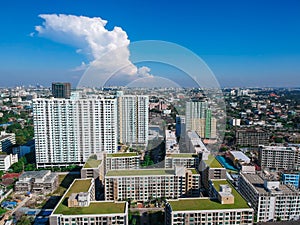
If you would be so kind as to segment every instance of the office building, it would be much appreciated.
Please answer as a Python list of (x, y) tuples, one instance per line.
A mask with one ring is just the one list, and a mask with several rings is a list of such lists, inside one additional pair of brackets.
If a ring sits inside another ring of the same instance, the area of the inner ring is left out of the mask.
[(300, 150), (295, 147), (272, 146), (262, 146), (260, 147), (259, 148), (259, 163), (262, 168), (267, 168), (279, 170), (299, 170), (300, 168)]
[(13, 149), (13, 154), (17, 154), (19, 158), (20, 158), (26, 155), (27, 154), (35, 151), (35, 141), (34, 139), (29, 141), (26, 144), (14, 147), (13, 147), (12, 151)]
[(236, 132), (235, 137), (236, 135), (236, 143), (238, 146), (247, 147), (258, 147), (261, 145), (269, 145), (269, 132), (265, 131), (267, 130), (259, 129), (237, 129)]
[(49, 170), (42, 170), (40, 171), (31, 171), (23, 172), (23, 173), (19, 178), (15, 185), (15, 191), (19, 193), (26, 193), (28, 192), (42, 194), (47, 194), (51, 193), (57, 189), (58, 185), (58, 175), (55, 173), (53, 173)]
[(117, 152), (117, 103), (116, 99), (106, 98), (99, 96), (82, 99), (34, 99), (33, 106), (34, 126), (36, 146), (36, 159), (38, 168), (53, 166), (67, 166), (71, 164), (76, 164), (83, 165), (86, 160), (93, 154), (104, 152), (112, 153)]
[(107, 224), (117, 224), (128, 225), (128, 202), (99, 201), (95, 201), (95, 190), (94, 183), (93, 179), (75, 179), (53, 211), (53, 212), (50, 216), (49, 225), (69, 225), (73, 224), (80, 225), (88, 225), (97, 224), (102, 225)]
[(174, 169), (151, 169), (129, 170), (112, 170), (107, 172), (105, 176), (105, 200), (121, 200), (130, 199), (138, 201), (148, 201), (152, 198), (162, 198), (162, 197), (174, 199), (188, 195), (199, 194), (200, 188), (200, 174), (194, 169), (187, 169), (183, 167), (177, 167)]
[(280, 183), (280, 181), (275, 181), (261, 173), (241, 173), (239, 179), (238, 184), (238, 188), (240, 192), (251, 205), (254, 209), (257, 216), (257, 222), (263, 222), (277, 220), (287, 221), (292, 220), (296, 218), (300, 215), (300, 191), (294, 187), (290, 185), (285, 185)]
[(119, 141), (124, 144), (132, 146), (143, 146), (147, 145), (148, 139), (148, 123), (149, 117), (148, 113), (149, 97), (145, 95), (123, 95), (122, 93), (118, 93), (118, 109)]
[(71, 94), (71, 84), (69, 83), (54, 82), (56, 83), (52, 83), (52, 94), (54, 98), (68, 98), (66, 99), (70, 98)]
[(166, 219), (166, 225), (177, 225), (181, 224), (192, 225), (198, 224), (203, 225), (211, 225), (215, 224), (222, 225), (228, 224), (229, 225), (252, 225), (254, 217), (254, 211), (233, 187), (225, 180), (215, 181), (211, 183), (211, 187), (213, 190), (213, 195), (209, 198), (197, 198), (173, 200), (169, 200), (165, 207)]
[(5, 152), (9, 152), (13, 145), (16, 144), (15, 135), (14, 133), (7, 133), (3, 131), (2, 131), (0, 135), (0, 151)]
[(0, 171), (7, 171), (11, 166), (13, 164), (17, 162), (18, 162), (18, 155), (14, 154), (9, 154), (3, 153), (1, 154), (0, 155)]
[(186, 117), (185, 115), (186, 123), (186, 129), (187, 131), (192, 130), (196, 131), (201, 138), (212, 139), (213, 139), (217, 137), (216, 130), (216, 119), (212, 116), (212, 111), (209, 107), (208, 101), (204, 100), (196, 100), (194, 101), (190, 101), (186, 103)]

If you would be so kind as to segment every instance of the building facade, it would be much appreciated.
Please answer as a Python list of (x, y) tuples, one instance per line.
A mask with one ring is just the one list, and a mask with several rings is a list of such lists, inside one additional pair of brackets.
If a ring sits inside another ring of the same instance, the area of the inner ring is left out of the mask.
[(3, 131), (2, 131), (0, 135), (0, 151), (4, 152), (8, 152), (12, 147), (15, 143), (16, 145), (15, 134), (13, 133), (7, 133)]
[(51, 171), (49, 170), (43, 170), (39, 171), (28, 171), (23, 173), (19, 178), (15, 185), (15, 191), (21, 193), (25, 193), (29, 192), (43, 194), (51, 193), (57, 189), (58, 185), (58, 175), (55, 173), (51, 173)]
[(119, 134), (119, 140), (121, 143), (133, 146), (143, 146), (147, 145), (148, 139), (148, 123), (149, 117), (148, 113), (149, 97), (145, 95), (126, 95), (120, 94), (118, 98), (118, 112)]
[(291, 184), (295, 186), (296, 188), (300, 188), (300, 173), (291, 174), (287, 173), (283, 173), (282, 176), (282, 180), (284, 184)]
[(36, 145), (36, 153), (37, 167), (62, 166), (66, 166), (72, 164), (78, 164), (82, 165), (88, 159), (90, 155), (102, 152), (112, 153), (117, 151), (117, 103), (116, 99), (111, 99), (98, 96), (94, 98), (82, 99), (36, 99), (33, 104), (34, 126)]
[(192, 130), (196, 131), (201, 138), (212, 139), (216, 138), (216, 120), (212, 115), (212, 111), (209, 107), (208, 101), (204, 100), (201, 100), (197, 101), (190, 101), (186, 103), (186, 113), (185, 117), (186, 121), (186, 130)]
[(262, 168), (267, 168), (279, 170), (296, 170), (300, 169), (300, 150), (294, 147), (272, 146), (262, 146), (260, 147), (259, 148), (259, 163)]
[(260, 129), (237, 129), (236, 132), (235, 137), (236, 135), (236, 143), (238, 146), (249, 147), (258, 147), (261, 145), (269, 145), (269, 134), (266, 130)]
[(65, 83), (55, 82), (57, 83), (52, 83), (52, 94), (54, 98), (70, 98), (71, 94), (71, 84), (69, 83)]
[(297, 218), (300, 214), (300, 192), (294, 187), (282, 184), (278, 181), (273, 181), (268, 178), (263, 176), (263, 174), (253, 173), (249, 174), (245, 173), (241, 173), (239, 178), (238, 187), (240, 192), (251, 205), (254, 209), (257, 216), (257, 222), (264, 222), (276, 220), (288, 221)]
[(17, 162), (18, 162), (18, 155), (14, 154), (10, 154), (2, 153), (4, 154), (0, 154), (0, 171), (7, 171), (11, 166), (13, 164)]
[(195, 170), (189, 170), (183, 167), (178, 167), (174, 169), (159, 169), (155, 170), (151, 169), (139, 170), (122, 170), (108, 171), (105, 177), (105, 200), (123, 200), (128, 199), (145, 202), (157, 198), (162, 198), (162, 197), (174, 199), (190, 194), (197, 193), (198, 195), (200, 188), (200, 174)]

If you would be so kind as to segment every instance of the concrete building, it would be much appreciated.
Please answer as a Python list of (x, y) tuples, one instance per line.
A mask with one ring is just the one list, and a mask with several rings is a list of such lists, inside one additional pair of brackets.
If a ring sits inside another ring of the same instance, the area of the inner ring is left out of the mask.
[(183, 167), (177, 167), (174, 169), (152, 169), (130, 170), (114, 170), (106, 172), (105, 181), (105, 200), (121, 200), (130, 199), (138, 201), (148, 201), (152, 198), (159, 198), (163, 197), (168, 198), (177, 198), (189, 195), (197, 194), (198, 196), (200, 189), (200, 174), (194, 169), (187, 169)]
[(166, 154), (174, 153), (178, 153), (180, 152), (179, 148), (179, 144), (177, 142), (177, 138), (175, 132), (176, 131), (168, 130), (166, 128), (165, 133), (165, 150)]
[(207, 157), (210, 153), (208, 149), (207, 149), (199, 135), (195, 132), (197, 131), (188, 131), (186, 134), (186, 139), (185, 137), (186, 143), (186, 151), (190, 153), (194, 153), (198, 154), (200, 153), (202, 154), (204, 158), (208, 158)]
[(243, 152), (239, 151), (230, 151), (227, 153), (229, 153), (228, 155), (229, 159), (233, 162), (234, 166), (238, 167), (242, 167), (242, 165), (250, 164), (251, 161), (249, 157), (244, 154)]
[(14, 144), (16, 144), (15, 135), (14, 133), (7, 133), (3, 131), (2, 131), (0, 135), (0, 148), (1, 152), (7, 152), (11, 149)]
[(186, 128), (185, 116), (181, 115), (176, 115), (176, 137), (183, 137), (185, 136)]
[(254, 209), (257, 216), (257, 222), (264, 222), (271, 221), (279, 219), (283, 221), (287, 221), (292, 220), (296, 218), (300, 215), (300, 192), (295, 187), (287, 185), (282, 184), (278, 181), (274, 181), (263, 175), (258, 173), (254, 174), (241, 173), (239, 179), (238, 184), (238, 188), (240, 192), (251, 205)]
[(300, 170), (300, 150), (294, 147), (272, 146), (263, 146), (259, 147), (259, 163), (262, 168), (267, 168), (279, 170)]
[(219, 181), (214, 181), (212, 184), (212, 189), (214, 189), (214, 195), (209, 198), (197, 198), (173, 200), (168, 201), (165, 208), (165, 214), (166, 212), (165, 221), (165, 225), (177, 225), (181, 224), (192, 225), (198, 224), (205, 225), (211, 224), (211, 225), (215, 224), (222, 225), (220, 224), (237, 225), (235, 224), (244, 225), (252, 225), (254, 217), (254, 211), (233, 187), (228, 184), (226, 180)]
[(167, 154), (165, 158), (165, 168), (174, 168), (177, 166), (183, 166), (186, 168), (196, 168), (198, 169), (200, 162), (200, 155), (196, 154), (188, 153), (181, 153), (177, 154)]
[(42, 170), (40, 171), (27, 171), (22, 174), (19, 178), (19, 181), (16, 182), (15, 187), (15, 191), (20, 193), (24, 193), (28, 192), (37, 193), (42, 194), (40, 193), (46, 194), (51, 193), (57, 189), (58, 185), (58, 175), (55, 173), (51, 173), (51, 171), (49, 170)]
[(36, 99), (33, 103), (33, 108), (36, 149), (36, 159), (38, 168), (53, 166), (67, 166), (71, 164), (76, 164), (83, 165), (86, 160), (93, 154), (104, 152), (112, 153), (117, 152), (117, 100), (98, 96), (92, 96), (86, 99)]
[(216, 119), (212, 116), (212, 111), (209, 107), (208, 101), (204, 100), (196, 100), (194, 101), (190, 101), (186, 103), (186, 116), (185, 114), (186, 122), (186, 129), (187, 131), (192, 130), (196, 131), (201, 138), (213, 139), (216, 138)]
[(0, 171), (7, 171), (11, 166), (13, 164), (17, 162), (18, 162), (18, 156), (15, 154), (10, 154), (2, 153), (4, 154), (0, 154)]
[(55, 82), (57, 83), (52, 83), (52, 94), (54, 98), (70, 98), (71, 92), (71, 84), (69, 83), (65, 83)]
[(95, 191), (93, 179), (75, 179), (62, 198), (55, 208), (53, 212), (50, 216), (49, 225), (69, 225), (73, 224), (80, 225), (113, 224), (117, 224), (128, 225), (128, 203), (126, 202), (99, 201), (95, 201)]
[(124, 95), (120, 92), (118, 99), (118, 109), (119, 141), (124, 144), (132, 146), (146, 146), (148, 142), (148, 123), (149, 117), (148, 113), (149, 97), (145, 95)]
[(120, 153), (106, 154), (105, 157), (105, 169), (106, 171), (111, 170), (121, 170), (125, 169), (129, 170), (138, 169), (140, 168), (140, 164), (141, 162), (140, 157), (137, 153), (133, 152), (132, 153), (128, 152), (130, 153)]
[(269, 132), (265, 131), (267, 130), (259, 129), (237, 129), (236, 132), (235, 137), (236, 135), (236, 143), (238, 146), (249, 147), (257, 147), (261, 145), (269, 145)]

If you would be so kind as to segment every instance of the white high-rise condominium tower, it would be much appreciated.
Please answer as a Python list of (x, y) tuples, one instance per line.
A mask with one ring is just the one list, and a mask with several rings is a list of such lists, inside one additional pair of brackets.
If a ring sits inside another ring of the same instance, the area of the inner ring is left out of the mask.
[(78, 99), (36, 99), (33, 104), (34, 124), (36, 144), (36, 159), (38, 168), (57, 166), (64, 166), (72, 164), (82, 164), (87, 160), (90, 155), (103, 151), (110, 153), (117, 152), (117, 99), (108, 99), (101, 97), (96, 98)]
[(145, 95), (124, 95), (120, 94), (118, 98), (118, 103), (119, 137), (119, 141), (124, 144), (135, 146), (143, 146), (147, 145), (148, 135), (148, 117), (149, 119), (148, 113), (149, 97)]
[(216, 120), (212, 115), (212, 111), (209, 107), (208, 101), (204, 100), (193, 100), (195, 101), (190, 101), (186, 103), (186, 130), (192, 130), (196, 131), (201, 138), (216, 138)]

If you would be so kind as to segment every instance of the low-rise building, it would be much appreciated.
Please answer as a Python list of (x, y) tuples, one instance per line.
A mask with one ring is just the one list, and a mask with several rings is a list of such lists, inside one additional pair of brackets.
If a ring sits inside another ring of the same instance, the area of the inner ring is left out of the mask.
[(231, 151), (227, 152), (229, 153), (228, 155), (229, 159), (233, 162), (234, 166), (238, 167), (242, 167), (241, 166), (246, 164), (250, 164), (251, 161), (249, 157), (244, 154), (243, 152), (239, 151)]
[(43, 170), (39, 171), (27, 171), (22, 174), (19, 178), (19, 181), (16, 182), (15, 187), (15, 191), (21, 193), (31, 192), (34, 193), (51, 193), (57, 189), (58, 185), (58, 175), (55, 173), (53, 173), (49, 170)]
[(135, 152), (130, 152), (126, 153), (120, 153), (106, 154), (105, 159), (105, 169), (106, 171), (111, 170), (133, 169), (139, 169), (140, 167), (141, 159), (140, 161), (140, 156)]
[(183, 166), (187, 168), (198, 168), (200, 163), (200, 157), (198, 154), (188, 153), (180, 153), (178, 154), (167, 154), (165, 158), (165, 168), (173, 168), (176, 166)]
[(292, 220), (296, 218), (300, 215), (300, 191), (294, 187), (290, 185), (285, 185), (280, 183), (280, 181), (275, 181), (271, 180), (267, 177), (260, 173), (253, 174), (241, 173), (239, 178), (238, 187), (240, 192), (246, 199), (251, 205), (254, 209), (257, 216), (257, 222), (263, 221), (261, 222), (271, 221), (279, 219), (283, 221), (287, 221)]
[(167, 203), (165, 208), (166, 218), (166, 225), (177, 225), (181, 224), (192, 225), (197, 224), (206, 225), (211, 224), (226, 225), (252, 225), (254, 218), (254, 211), (247, 203), (237, 191), (225, 180), (218, 181), (214, 181), (210, 184), (214, 194), (209, 198), (197, 198), (187, 199), (171, 200)]
[(299, 149), (295, 147), (273, 146), (260, 146), (259, 149), (259, 163), (262, 168), (266, 168), (280, 170), (300, 170), (300, 151)]
[(168, 198), (177, 198), (189, 195), (199, 195), (200, 189), (200, 175), (196, 169), (187, 169), (183, 167), (177, 167), (174, 169), (151, 169), (129, 170), (112, 170), (107, 172), (105, 178), (105, 200), (121, 200), (130, 199), (138, 201), (148, 201), (152, 198), (159, 198), (163, 197)]
[(50, 216), (49, 225), (69, 225), (73, 224), (80, 225), (113, 224), (117, 224), (128, 225), (128, 202), (97, 201), (95, 201), (95, 192), (94, 183), (93, 179), (75, 179), (62, 198), (55, 208), (53, 212)]
[(297, 188), (299, 188), (300, 187), (299, 183), (300, 185), (300, 173), (293, 173), (295, 174), (287, 173), (283, 173), (282, 176), (282, 180), (284, 184), (291, 184), (295, 186)]
[(9, 154), (3, 153), (1, 154), (0, 155), (0, 171), (7, 171), (11, 166), (13, 164), (17, 162), (18, 162), (18, 156), (15, 154)]

